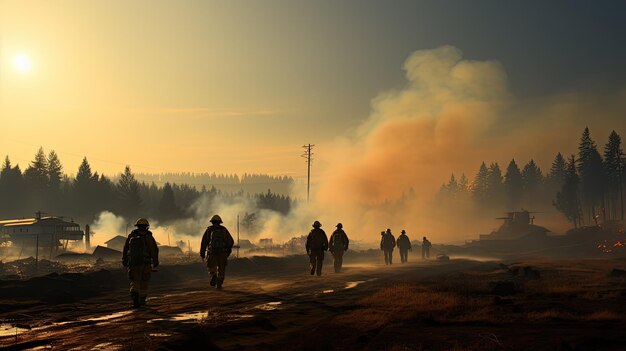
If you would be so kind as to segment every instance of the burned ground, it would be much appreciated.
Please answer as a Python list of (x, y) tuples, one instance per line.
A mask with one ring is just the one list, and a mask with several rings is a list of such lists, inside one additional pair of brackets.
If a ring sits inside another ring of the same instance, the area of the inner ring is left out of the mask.
[[(626, 295), (625, 278), (612, 272), (626, 269), (626, 260), (539, 260), (503, 263), (462, 260), (419, 262), (388, 267), (365, 261), (349, 264), (341, 274), (333, 274), (329, 266), (322, 278), (307, 275), (307, 261), (305, 256), (292, 256), (287, 258), (261, 257), (231, 261), (224, 291), (218, 292), (209, 288), (205, 270), (200, 263), (160, 267), (154, 275), (152, 294), (147, 309), (130, 310), (124, 270), (97, 271), (83, 276), (68, 274), (50, 275), (29, 280), (1, 282), (2, 300), (11, 295), (15, 301), (2, 305), (4, 324), (0, 335), (0, 345), (14, 350), (48, 346), (55, 349), (145, 350), (210, 349), (274, 349), (461, 350), (553, 350), (623, 349), (621, 335), (626, 324), (623, 300)], [(73, 300), (51, 300), (55, 290), (72, 296)], [(94, 289), (90, 281), (110, 284)], [(30, 289), (40, 290), (36, 296), (24, 293)], [(88, 293), (78, 293), (81, 287), (91, 287)]]

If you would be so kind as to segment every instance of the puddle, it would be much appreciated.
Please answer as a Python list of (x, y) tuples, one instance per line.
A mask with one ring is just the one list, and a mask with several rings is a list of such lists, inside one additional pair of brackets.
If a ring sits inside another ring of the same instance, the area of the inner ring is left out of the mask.
[(361, 284), (365, 282), (366, 281), (355, 281), (353, 282), (348, 282), (346, 285), (345, 289), (351, 289), (356, 287)]
[(91, 348), (91, 350), (102, 351), (114, 351), (119, 350), (122, 348), (121, 345), (114, 345), (114, 344), (110, 342), (105, 342), (107, 343), (101, 343), (96, 345)]
[(149, 301), (167, 298), (174, 297), (176, 297), (188, 295), (198, 293), (197, 291), (188, 291), (186, 292), (176, 293), (160, 295), (160, 296), (149, 297), (145, 300)]
[(266, 311), (270, 311), (279, 310), (282, 303), (281, 301), (273, 301), (275, 302), (271, 302), (255, 306), (254, 308)]
[(150, 333), (149, 336), (152, 337), (168, 337), (172, 335), (173, 334), (163, 333)]
[(256, 315), (248, 314), (226, 314), (228, 315), (223, 315), (222, 318), (233, 321), (236, 320), (251, 318), (254, 318), (255, 316)]
[(193, 323), (197, 323), (205, 321), (213, 320), (226, 321), (231, 321), (238, 320), (246, 318), (252, 318), (256, 316), (249, 314), (226, 314), (222, 315), (216, 314), (209, 315), (209, 311), (204, 311), (202, 312), (198, 312), (182, 313), (174, 316), (170, 318), (158, 318), (149, 320), (146, 322), (150, 324), (158, 322), (172, 322)]
[(123, 317), (132, 313), (134, 312), (132, 311), (120, 311), (122, 312), (118, 312), (98, 317), (89, 318), (84, 320), (85, 321), (95, 321), (97, 322), (102, 321), (106, 321)]
[(16, 327), (10, 324), (0, 324), (0, 337), (8, 337), (18, 335), (18, 336), (24, 333), (29, 331), (31, 329)]
[(330, 290), (323, 290), (322, 293), (325, 294), (334, 293), (334, 290), (332, 289), (328, 289)]
[(195, 322), (199, 322), (204, 319), (208, 318), (208, 312), (207, 311), (203, 312), (196, 312), (184, 313), (178, 314), (170, 318), (160, 318), (148, 320), (147, 323), (152, 323), (161, 321), (165, 321), (184, 322), (182, 323), (188, 322), (192, 323)]

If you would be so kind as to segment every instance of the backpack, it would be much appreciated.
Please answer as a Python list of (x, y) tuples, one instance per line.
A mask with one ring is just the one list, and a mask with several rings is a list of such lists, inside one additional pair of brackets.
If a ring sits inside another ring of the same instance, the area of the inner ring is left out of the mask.
[(150, 256), (147, 249), (146, 244), (146, 236), (133, 235), (129, 241), (129, 250), (128, 254), (129, 260), (129, 266), (138, 266), (150, 262)]
[(343, 250), (345, 246), (344, 239), (343, 241), (343, 236), (341, 231), (335, 231), (333, 234), (333, 249), (336, 250)]
[(209, 244), (209, 252), (221, 252), (226, 250), (226, 245), (225, 241), (226, 235), (226, 231), (218, 227), (213, 229), (212, 228)]
[(391, 249), (395, 246), (395, 241), (392, 235), (390, 234), (385, 234), (383, 237), (384, 248), (385, 247)]

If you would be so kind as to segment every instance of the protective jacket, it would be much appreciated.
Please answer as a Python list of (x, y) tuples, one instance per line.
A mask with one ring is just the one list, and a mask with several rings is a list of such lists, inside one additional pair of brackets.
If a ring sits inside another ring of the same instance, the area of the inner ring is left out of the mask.
[[(134, 229), (128, 236), (125, 242), (122, 254), (122, 262), (124, 266), (138, 266), (144, 264), (151, 264), (155, 267), (159, 265), (158, 252), (158, 248), (151, 231), (141, 231), (138, 229)], [(133, 245), (130, 244), (132, 240)]]
[(404, 250), (410, 250), (412, 247), (411, 243), (407, 235), (405, 234), (401, 234), (397, 239), (397, 245), (399, 249)]
[(213, 253), (220, 253), (224, 252), (229, 255), (232, 251), (232, 247), (234, 246), (234, 240), (226, 227), (225, 227), (220, 224), (214, 224), (207, 228), (202, 238), (200, 250), (200, 256), (204, 259), (208, 252), (209, 256)]
[(382, 234), (381, 243), (381, 250), (391, 250), (396, 247), (396, 242), (395, 238), (390, 232), (386, 232), (383, 236)]
[(328, 251), (328, 239), (325, 232), (320, 228), (313, 228), (307, 237), (306, 246), (306, 252), (315, 251)]
[(336, 229), (331, 236), (329, 243), (329, 247), (330, 251), (337, 251), (341, 250), (345, 251), (348, 250), (349, 242), (349, 240), (346, 234), (343, 230), (344, 229)]

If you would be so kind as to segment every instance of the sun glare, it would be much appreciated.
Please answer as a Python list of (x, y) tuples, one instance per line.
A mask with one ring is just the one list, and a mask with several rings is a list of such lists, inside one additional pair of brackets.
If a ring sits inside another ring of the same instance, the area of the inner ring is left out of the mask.
[(30, 57), (24, 54), (18, 54), (14, 56), (13, 61), (14, 66), (17, 71), (24, 73), (28, 72), (31, 70), (32, 64)]

